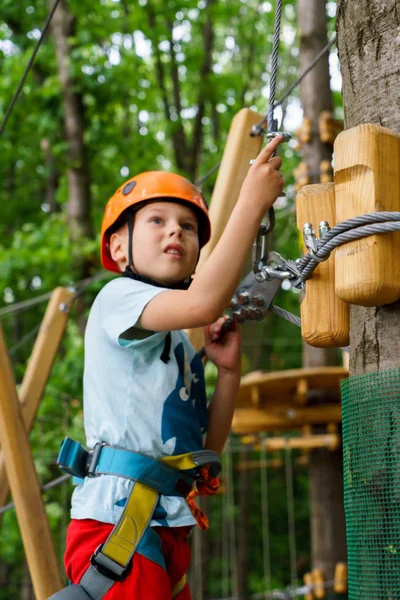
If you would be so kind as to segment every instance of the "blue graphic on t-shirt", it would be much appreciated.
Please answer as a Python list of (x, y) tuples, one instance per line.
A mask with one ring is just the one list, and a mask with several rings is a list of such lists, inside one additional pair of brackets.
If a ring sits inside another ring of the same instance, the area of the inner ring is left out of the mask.
[(164, 527), (169, 527), (169, 525), (166, 519), (168, 515), (167, 514), (166, 510), (162, 507), (159, 501), (158, 501), (152, 517), (153, 520), (156, 520), (158, 524)]
[(207, 430), (207, 412), (204, 373), (203, 365), (199, 356), (195, 355), (190, 364), (186, 358), (183, 343), (179, 343), (174, 349), (179, 371), (175, 388), (167, 398), (164, 404), (162, 418), (161, 433), (163, 444), (175, 437), (175, 447), (172, 454), (177, 455), (201, 449), (203, 445), (202, 436)]

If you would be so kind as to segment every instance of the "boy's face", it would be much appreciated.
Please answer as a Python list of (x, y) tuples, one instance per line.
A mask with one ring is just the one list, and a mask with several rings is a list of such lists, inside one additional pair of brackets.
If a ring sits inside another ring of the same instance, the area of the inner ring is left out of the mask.
[(172, 202), (156, 201), (146, 205), (135, 214), (134, 221), (132, 246), (134, 269), (138, 274), (148, 277), (163, 285), (169, 285), (179, 283), (191, 275), (195, 268), (199, 254), (198, 221), (195, 213), (188, 206)]

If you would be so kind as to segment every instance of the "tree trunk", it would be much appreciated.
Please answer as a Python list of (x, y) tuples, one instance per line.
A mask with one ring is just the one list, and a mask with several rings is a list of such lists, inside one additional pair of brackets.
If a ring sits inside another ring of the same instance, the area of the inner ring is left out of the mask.
[[(321, 569), (328, 580), (333, 578), (336, 562), (346, 561), (345, 525), (343, 503), (343, 482), (341, 453), (334, 453), (327, 450), (319, 450), (312, 453), (310, 457), (310, 516), (312, 559), (312, 567)], [(330, 87), (328, 55), (325, 55), (303, 81), (300, 87), (301, 101), (305, 117), (312, 120), (312, 139), (303, 146), (303, 157), (309, 168), (312, 183), (319, 183), (320, 179), (319, 173), (321, 160), (332, 160), (332, 146), (321, 142), (318, 127), (318, 120), (322, 111), (332, 111), (332, 95)], [(298, 0), (298, 19), (300, 31), (300, 69), (301, 73), (308, 66), (327, 43), (326, 3), (319, 0)], [(313, 367), (337, 364), (337, 351), (316, 348), (303, 344), (303, 367)], [(328, 401), (323, 395), (317, 398), (313, 396), (313, 402), (323, 403)]]
[[(89, 167), (83, 139), (85, 127), (84, 108), (81, 94), (75, 91), (77, 88), (70, 72), (69, 66), (70, 62), (70, 52), (68, 37), (73, 34), (75, 26), (75, 19), (68, 9), (66, 2), (61, 1), (52, 20), (52, 29), (54, 37), (59, 79), (60, 79), (63, 99), (65, 136), (68, 146), (68, 155), (69, 163), (67, 172), (69, 197), (67, 211), (72, 241), (77, 242), (85, 237), (93, 237), (93, 233), (90, 215), (91, 204), (90, 181)], [(48, 5), (53, 5), (51, 0)]]
[[(382, 402), (377, 401), (378, 391), (363, 393), (365, 379), (361, 378), (356, 384), (354, 379), (349, 383), (355, 395), (358, 385), (360, 400), (349, 396), (344, 407), (347, 415), (346, 426), (346, 504), (349, 546), (349, 598), (387, 599), (399, 597), (398, 519), (399, 511), (398, 488), (399, 469), (398, 462), (399, 415), (396, 384), (393, 394), (380, 383)], [(337, 0), (337, 41), (343, 82), (342, 86), (346, 129), (364, 123), (371, 123), (383, 126), (400, 135), (399, 95), (400, 91), (399, 47), (400, 5), (399, 0)], [(374, 383), (371, 389), (379, 382), (377, 373), (389, 369), (398, 369), (400, 352), (399, 328), (400, 324), (399, 301), (391, 305), (372, 307), (350, 306), (350, 375), (376, 374), (370, 378)], [(362, 432), (363, 440), (359, 439), (358, 432)]]
[[(399, 47), (400, 3), (396, 0), (337, 0), (337, 39), (343, 83), (343, 93), (346, 129), (362, 123), (374, 123), (389, 128), (400, 135), (400, 119), (399, 100), (400, 88)], [(400, 323), (399, 301), (389, 306), (368, 308), (356, 306), (351, 306), (350, 343), (351, 348), (350, 361), (350, 371), (352, 375), (398, 367), (400, 352), (400, 338), (398, 334)]]

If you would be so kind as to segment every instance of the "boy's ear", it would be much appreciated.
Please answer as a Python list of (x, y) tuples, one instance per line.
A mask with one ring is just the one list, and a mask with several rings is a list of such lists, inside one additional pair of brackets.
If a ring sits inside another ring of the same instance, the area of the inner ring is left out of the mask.
[(109, 243), (109, 249), (111, 258), (117, 263), (124, 262), (127, 260), (127, 247), (126, 249), (127, 243), (126, 236), (122, 236), (120, 232), (116, 232), (111, 235)]

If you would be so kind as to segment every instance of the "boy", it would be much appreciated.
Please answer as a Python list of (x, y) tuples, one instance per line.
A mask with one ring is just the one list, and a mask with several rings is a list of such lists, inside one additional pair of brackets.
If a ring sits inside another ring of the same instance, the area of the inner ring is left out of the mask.
[[(280, 173), (281, 159), (272, 155), (282, 139), (279, 135), (264, 148), (250, 169), (237, 203), (221, 239), (203, 267), (191, 283), (201, 248), (210, 238), (210, 225), (204, 200), (196, 188), (181, 176), (160, 172), (141, 173), (120, 188), (107, 204), (102, 227), (102, 262), (104, 267), (125, 275), (108, 283), (97, 296), (90, 313), (85, 336), (84, 407), (87, 444), (90, 449), (99, 443), (128, 450), (159, 460), (198, 451), (203, 447), (221, 453), (230, 428), (240, 377), (241, 336), (237, 327), (220, 336), (224, 319), (220, 317), (240, 280), (248, 253), (263, 217), (283, 188), (284, 182)], [(162, 559), (157, 561), (140, 549), (134, 553), (128, 573), (96, 596), (108, 600), (172, 600), (191, 600), (185, 577), (190, 558), (187, 537), (195, 522), (184, 497), (162, 494), (151, 514), (150, 529), (161, 547)], [(134, 485), (131, 479), (110, 474), (88, 478), (74, 491), (65, 558), (67, 575), (74, 584), (79, 584), (97, 548), (106, 541), (129, 501)], [(218, 367), (218, 377), (214, 397), (207, 412), (202, 364), (182, 329), (205, 326), (206, 355)]]

